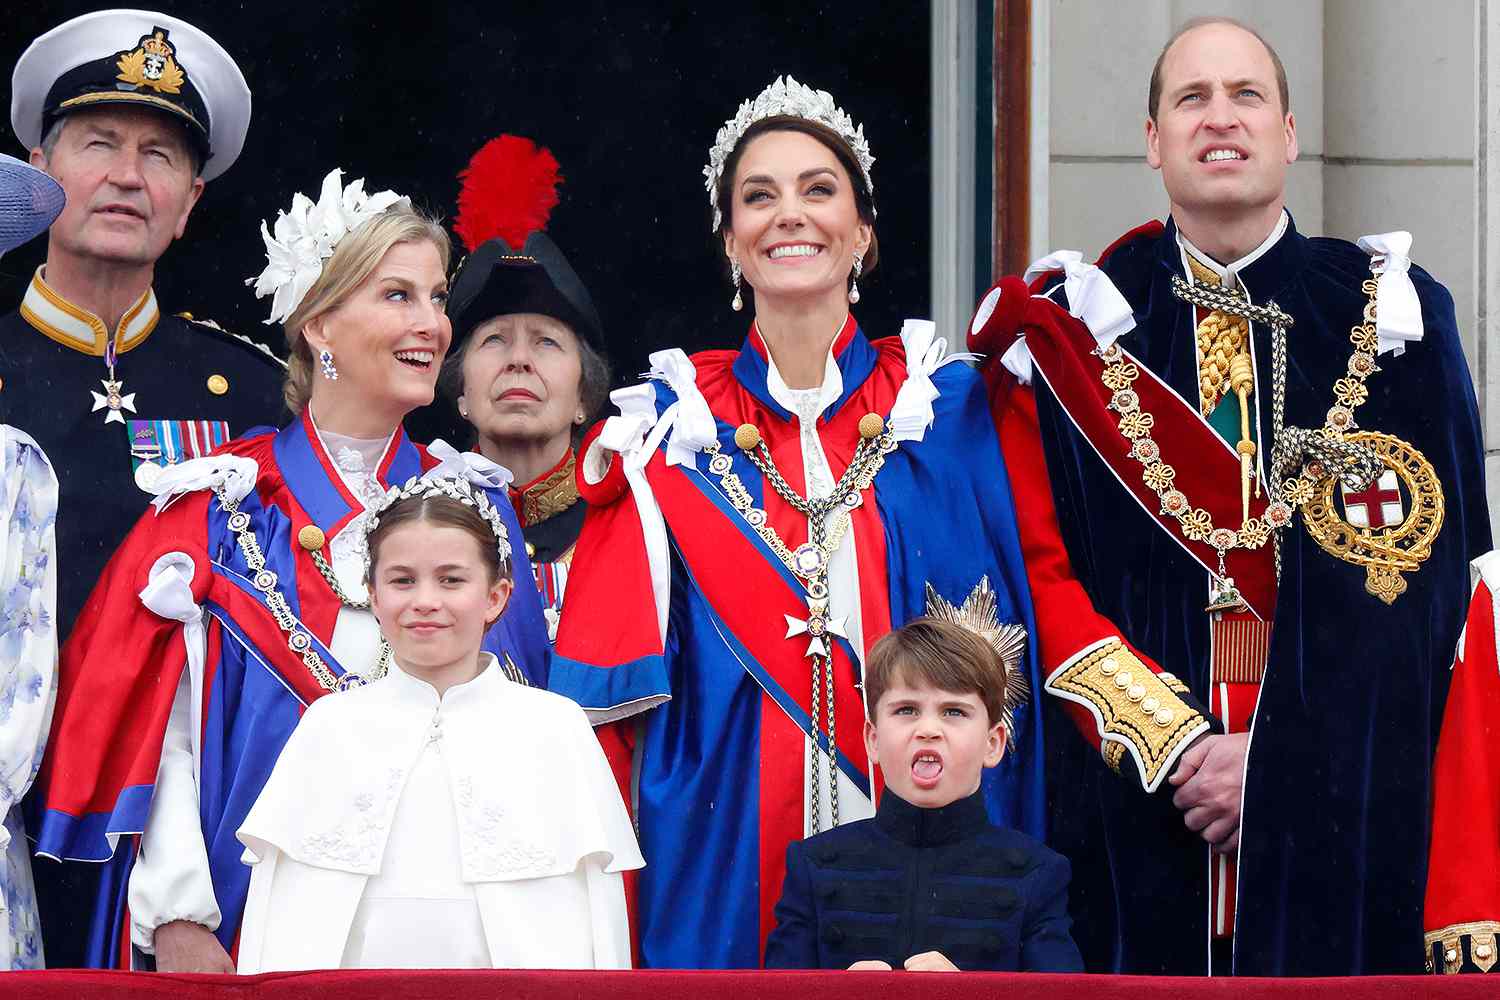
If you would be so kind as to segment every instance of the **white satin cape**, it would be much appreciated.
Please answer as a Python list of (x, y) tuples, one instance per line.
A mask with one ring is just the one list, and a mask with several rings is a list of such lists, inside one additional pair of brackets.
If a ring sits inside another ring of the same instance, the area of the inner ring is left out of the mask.
[(386, 843), (407, 779), (435, 732), (439, 733), (457, 824), (460, 872), (475, 893), (491, 962), (497, 968), (628, 968), (630, 945), (621, 873), (644, 865), (616, 783), (583, 711), (566, 698), (510, 682), (490, 658), (477, 679), (450, 689), (440, 699), (433, 687), (393, 666), (388, 676), (363, 688), (322, 698), (310, 705), (280, 756), (264, 789), (237, 834), (254, 869), (238, 946), (240, 973), (339, 967), (366, 884), (382, 867)]

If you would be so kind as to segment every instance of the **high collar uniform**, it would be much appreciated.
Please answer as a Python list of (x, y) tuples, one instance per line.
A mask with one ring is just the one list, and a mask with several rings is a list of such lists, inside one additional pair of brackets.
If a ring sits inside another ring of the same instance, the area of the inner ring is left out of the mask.
[(766, 968), (845, 968), (860, 960), (882, 960), (899, 970), (908, 957), (939, 950), (961, 970), (1082, 972), (1082, 961), (1068, 931), (1068, 861), (1031, 837), (989, 824), (983, 796), (978, 792), (939, 808), (920, 808), (886, 789), (873, 820), (850, 824), (788, 847), (787, 877), (776, 910), (777, 926), (767, 941)]
[[(366, 504), (328, 450), (309, 413), (281, 430), (238, 439), (216, 456), (172, 470), (181, 489), (160, 511), (148, 510), (112, 560), (61, 656), (59, 695), (48, 762), (38, 782), (38, 851), (57, 857), (110, 863), (92, 934), (91, 964), (130, 964), (130, 943), (147, 950), (154, 925), (184, 915), (216, 930), (226, 949), (234, 946), (249, 877), (234, 836), (305, 707), (329, 692), (328, 680), (374, 672), (377, 636), (370, 613), (343, 605), (312, 559), (310, 549), (323, 546), (347, 596), (356, 597), (357, 560), (341, 555), (341, 537), (360, 532)], [(485, 647), (543, 683), (547, 651), (545, 627), (524, 549), (512, 547), (516, 585), (506, 612), (486, 636)], [(384, 448), (373, 476), (378, 489), (405, 482), (439, 463), (398, 429)], [(520, 534), (497, 478), (486, 485), (513, 538)], [(138, 865), (130, 836), (145, 831), (146, 848)], [(175, 910), (152, 913), (152, 900), (170, 899)], [(130, 928), (121, 924), (126, 887), (130, 892)], [(188, 866), (175, 874), (159, 867), (177, 861)], [(223, 503), (241, 492), (234, 514)]]
[[(0, 318), (0, 420), (29, 429), (53, 461), (59, 480), (59, 614), (65, 638), (105, 564), (151, 499), (137, 484), (136, 471), (146, 460), (160, 465), (205, 454), (251, 428), (277, 423), (284, 410), (280, 392), (285, 368), (267, 352), (212, 325), (163, 314), (154, 293), (148, 290), (111, 334), (100, 320), (48, 287), (39, 268), (19, 308)], [(95, 396), (104, 396), (105, 348), (112, 334), (118, 354), (116, 375), (135, 410), (121, 410), (122, 421), (105, 422), (109, 409), (93, 409)]]
[[(623, 412), (597, 432), (616, 454), (603, 477), (579, 477), (590, 506), (577, 551), (551, 673), (551, 688), (572, 697), (596, 718), (624, 788), (630, 787), (648, 866), (639, 879), (639, 955), (647, 967), (757, 967), (783, 877), (786, 844), (832, 824), (830, 773), (836, 774), (841, 822), (871, 815), (875, 787), (859, 734), (864, 715), (858, 683), (863, 652), (884, 633), (926, 611), (929, 589), (959, 605), (988, 579), (1000, 620), (1030, 626), (1030, 611), (1003, 465), (978, 376), (963, 364), (945, 364), (929, 325), (910, 323), (903, 336), (870, 343), (850, 317), (835, 339), (820, 390), (788, 391), (757, 331), (736, 351), (658, 353), (653, 382), (614, 394)], [(829, 614), (843, 629), (827, 637), (833, 662), (836, 768), (823, 756), (819, 781), (810, 779), (813, 718), (827, 748), (827, 691), (812, 703), (808, 597), (802, 584), (750, 521), (762, 515), (789, 550), (809, 540), (809, 518), (780, 497), (735, 442), (736, 428), (754, 423), (786, 484), (803, 496), (828, 496), (856, 453), (861, 417), (889, 418), (898, 438), (829, 559)], [(995, 820), (1041, 835), (1040, 733), (1033, 704), (1018, 712), (1013, 755), (987, 775), (983, 794)], [(743, 515), (731, 502), (728, 472), (736, 476), (754, 505)], [(587, 474), (597, 452), (588, 441), (579, 468)]]
[[(1417, 972), (1431, 759), (1451, 654), (1466, 604), (1465, 564), (1489, 545), (1477, 411), (1447, 290), (1413, 266), (1425, 337), (1396, 354), (1380, 354), (1357, 425), (1400, 438), (1427, 456), (1442, 486), (1443, 522), (1428, 558), (1405, 577), (1408, 589), (1389, 606), (1366, 590), (1366, 568), (1334, 557), (1312, 540), (1300, 512), (1282, 533), (1279, 585), (1270, 547), (1230, 552), (1230, 567), (1258, 619), (1272, 624), (1250, 730), (1239, 851), (1239, 900), (1234, 905), (1233, 972), (1252, 975), (1335, 975)], [(1051, 740), (1053, 845), (1074, 860), (1078, 938), (1094, 969), (1145, 973), (1202, 973), (1215, 901), (1208, 894), (1209, 849), (1183, 823), (1164, 780), (1189, 739), (1157, 758), (1154, 786), (1141, 781), (1133, 762), (1143, 753), (1109, 718), (1135, 689), (1105, 668), (1131, 666), (1147, 697), (1209, 724), (1215, 689), (1209, 550), (1184, 542), (1177, 523), (1138, 497), (1143, 468), (1114, 424), (1089, 423), (1105, 408), (1079, 404), (1101, 381), (1088, 330), (1037, 297), (1024, 303), (1023, 331), (1040, 374), (1029, 389), (999, 378), (996, 408), (1011, 465), (1034, 460), (1015, 480), (1051, 693), (1061, 675), (1078, 680), (1052, 703), (1068, 709), (1119, 776), (1111, 774), (1075, 740)], [(1334, 383), (1350, 374), (1351, 334), (1367, 306), (1370, 257), (1347, 241), (1303, 237), (1288, 220), (1284, 232), (1234, 270), (1234, 280), (1254, 304), (1273, 302), (1291, 316), (1285, 396), (1287, 427), (1320, 428), (1334, 400)], [(1099, 264), (1132, 307), (1136, 325), (1117, 343), (1181, 400), (1198, 400), (1195, 308), (1172, 294), (1171, 281), (1190, 272), (1171, 221), (1131, 232)], [(1178, 486), (1194, 504), (1218, 505), (1215, 523), (1239, 526), (1239, 481), (1233, 452), (1221, 481), (1185, 484), (1211, 466), (1222, 469), (1221, 442), (1186, 404), (1173, 412), (1162, 402), (1154, 434), (1163, 449), (1197, 435), (1209, 445), (1196, 459), (1177, 461)], [(1273, 438), (1272, 330), (1258, 322), (1249, 324), (1255, 383), (1251, 402), (1263, 491)], [(1095, 666), (1102, 682), (1090, 688), (1083, 669), (1106, 640), (1118, 652)], [(1066, 306), (1068, 294), (1059, 282), (1049, 295)]]

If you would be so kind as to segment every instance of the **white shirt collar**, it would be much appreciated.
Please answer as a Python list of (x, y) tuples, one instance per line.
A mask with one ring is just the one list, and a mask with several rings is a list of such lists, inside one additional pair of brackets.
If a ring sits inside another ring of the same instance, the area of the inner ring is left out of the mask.
[[(768, 369), (767, 386), (769, 393), (776, 402), (795, 416), (800, 412), (796, 395), (807, 390), (791, 390), (784, 381), (763, 336), (756, 330), (754, 335), (760, 338), (762, 345), (766, 347)], [(843, 394), (842, 374), (837, 364), (831, 345), (825, 361), (824, 377), (819, 388), (818, 404), (816, 411), (819, 415)]]
[[(1229, 265), (1221, 264), (1191, 243), (1179, 229), (1176, 234), (1179, 246), (1185, 255), (1189, 255), (1198, 263), (1218, 275), (1223, 286), (1227, 288), (1237, 287), (1237, 275), (1256, 261), (1280, 240), (1285, 233), (1289, 222), (1288, 213), (1283, 209), (1276, 224), (1267, 238), (1252, 251)], [(1191, 270), (1184, 259), (1184, 267), (1191, 281)]]

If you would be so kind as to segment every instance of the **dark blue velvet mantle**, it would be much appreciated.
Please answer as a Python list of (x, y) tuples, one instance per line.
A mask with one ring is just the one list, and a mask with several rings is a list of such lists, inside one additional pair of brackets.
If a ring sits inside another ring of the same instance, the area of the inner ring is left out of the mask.
[[(1431, 762), (1468, 591), (1467, 561), (1490, 547), (1478, 413), (1448, 291), (1415, 266), (1410, 272), (1423, 306), (1425, 337), (1400, 356), (1382, 355), (1357, 419), (1362, 428), (1395, 435), (1418, 448), (1436, 468), (1444, 488), (1446, 515), (1432, 554), (1392, 607), (1365, 592), (1365, 570), (1323, 552), (1297, 520), (1283, 535), (1284, 561), (1267, 672), (1253, 728), (1245, 785), (1234, 969), (1240, 975), (1420, 974)], [(1091, 971), (1198, 974), (1208, 965), (1208, 851), (1170, 804), (1171, 786), (1151, 798), (1107, 770), (1061, 718), (1048, 725), (1052, 845), (1073, 861), (1075, 934)], [(1205, 573), (1133, 503), (1037, 379), (1040, 425), (1061, 528), (1073, 565), (1098, 610), (1118, 624), (1128, 640), (1189, 683), (1198, 699), (1207, 703), (1209, 640)], [(1369, 256), (1344, 240), (1303, 237), (1291, 225), (1281, 240), (1238, 275), (1256, 303), (1272, 300), (1296, 319), (1288, 337), (1287, 425), (1319, 428), (1352, 350), (1347, 336), (1364, 308)], [(1171, 295), (1170, 277), (1184, 270), (1171, 221), (1161, 233), (1140, 232), (1114, 249), (1101, 265), (1134, 307), (1138, 326), (1120, 342), (1189, 401), (1198, 398), (1192, 307)], [(1271, 441), (1271, 330), (1254, 324), (1262, 441)]]

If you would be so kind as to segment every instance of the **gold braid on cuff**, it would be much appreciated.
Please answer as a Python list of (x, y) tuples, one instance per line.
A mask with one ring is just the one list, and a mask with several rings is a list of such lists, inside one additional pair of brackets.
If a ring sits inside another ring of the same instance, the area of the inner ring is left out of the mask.
[(1451, 925), (1425, 934), (1426, 970), (1430, 973), (1456, 974), (1462, 972), (1489, 972), (1497, 961), (1497, 938), (1500, 934), (1500, 920), (1469, 922)]
[(1179, 695), (1188, 693), (1188, 687), (1170, 673), (1154, 673), (1116, 637), (1049, 677), (1043, 687), (1054, 695), (1089, 707), (1099, 722), (1104, 762), (1118, 773), (1127, 749), (1136, 758), (1146, 790), (1154, 790), (1175, 757), (1191, 740), (1210, 726), (1207, 719)]

